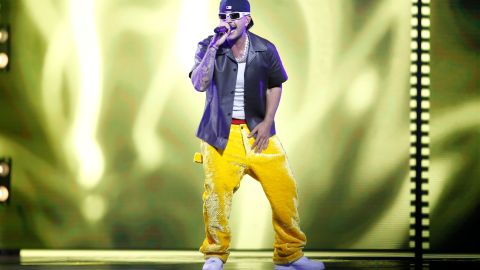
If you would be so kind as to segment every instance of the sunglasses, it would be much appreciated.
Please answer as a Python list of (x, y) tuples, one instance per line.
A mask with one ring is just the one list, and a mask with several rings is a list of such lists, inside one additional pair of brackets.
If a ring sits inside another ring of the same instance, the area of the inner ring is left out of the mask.
[(250, 12), (233, 12), (229, 13), (220, 13), (218, 14), (220, 19), (222, 20), (226, 20), (228, 16), (231, 20), (237, 20), (247, 15), (250, 15)]

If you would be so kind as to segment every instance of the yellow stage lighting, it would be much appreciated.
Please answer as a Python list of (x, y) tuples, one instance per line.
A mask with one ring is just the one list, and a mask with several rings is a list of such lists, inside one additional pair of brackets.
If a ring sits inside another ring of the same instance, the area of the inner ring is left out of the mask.
[(10, 168), (8, 164), (4, 162), (1, 162), (0, 165), (0, 177), (5, 177), (9, 174), (10, 170)]
[(4, 186), (0, 186), (0, 203), (3, 203), (7, 201), (9, 197), (9, 190)]
[(0, 43), (4, 43), (8, 41), (9, 35), (9, 34), (6, 29), (0, 29)]
[(1, 52), (0, 55), (0, 69), (3, 69), (7, 67), (9, 62), (9, 58), (7, 54), (3, 52)]

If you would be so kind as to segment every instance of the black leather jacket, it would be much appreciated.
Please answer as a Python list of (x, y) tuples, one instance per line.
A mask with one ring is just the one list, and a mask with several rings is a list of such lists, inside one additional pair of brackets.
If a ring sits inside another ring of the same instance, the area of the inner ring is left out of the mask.
[[(232, 118), (234, 95), (238, 66), (231, 49), (225, 46), (221, 46), (216, 53), (215, 68), (212, 82), (207, 88), (205, 110), (196, 134), (198, 138), (203, 140), (215, 147), (221, 149), (225, 148), (228, 140)], [(245, 71), (244, 101), (245, 101), (245, 119), (250, 130), (263, 121), (266, 113), (266, 93), (267, 89), (279, 86), (288, 79), (280, 58), (275, 47), (271, 42), (252, 33), (248, 32), (250, 43)], [(212, 36), (210, 36), (199, 43), (195, 58), (195, 64), (189, 75), (190, 77), (193, 70), (199, 65), (209, 46)], [(271, 135), (275, 134), (275, 124), (273, 122), (270, 133)]]

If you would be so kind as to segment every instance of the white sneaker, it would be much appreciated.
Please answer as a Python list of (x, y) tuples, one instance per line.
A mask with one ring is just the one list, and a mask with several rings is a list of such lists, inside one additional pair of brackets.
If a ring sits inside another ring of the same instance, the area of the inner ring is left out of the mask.
[(216, 257), (212, 257), (208, 259), (207, 259), (202, 269), (203, 270), (223, 270), (223, 261)]
[(325, 269), (324, 263), (320, 261), (313, 261), (304, 256), (305, 257), (302, 257), (298, 260), (294, 262), (289, 264), (279, 265), (275, 265), (275, 270), (321, 270)]

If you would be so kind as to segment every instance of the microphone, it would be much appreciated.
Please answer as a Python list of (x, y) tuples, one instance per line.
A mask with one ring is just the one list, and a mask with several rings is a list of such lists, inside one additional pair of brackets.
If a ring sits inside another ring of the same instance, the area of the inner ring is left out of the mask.
[(216, 27), (214, 30), (214, 33), (219, 34), (224, 34), (228, 31), (227, 27), (223, 26), (218, 26), (220, 27)]

